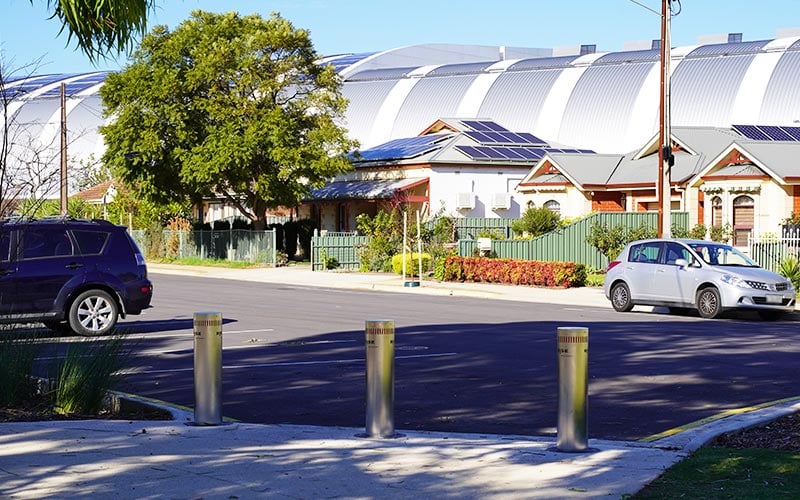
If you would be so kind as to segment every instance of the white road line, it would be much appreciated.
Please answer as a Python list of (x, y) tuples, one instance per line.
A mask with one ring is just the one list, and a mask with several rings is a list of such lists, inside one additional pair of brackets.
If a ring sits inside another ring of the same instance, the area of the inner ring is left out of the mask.
[[(223, 370), (260, 368), (269, 367), (297, 366), (310, 365), (338, 364), (353, 363), (365, 363), (365, 358), (355, 358), (355, 359), (312, 361), (269, 363), (242, 365), (229, 365), (221, 367)], [(125, 374), (148, 374), (171, 373), (193, 371), (193, 367), (183, 368), (164, 370), (130, 371)], [(454, 352), (447, 353), (401, 356), (396, 356), (396, 360), (440, 357), (453, 356), (459, 354)]]

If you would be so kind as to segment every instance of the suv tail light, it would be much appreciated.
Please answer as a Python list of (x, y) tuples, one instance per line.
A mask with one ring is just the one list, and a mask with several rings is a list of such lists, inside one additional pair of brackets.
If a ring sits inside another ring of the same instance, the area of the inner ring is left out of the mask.
[(621, 261), (617, 260), (616, 260), (609, 262), (609, 263), (607, 267), (606, 272), (610, 271), (610, 270), (621, 263)]

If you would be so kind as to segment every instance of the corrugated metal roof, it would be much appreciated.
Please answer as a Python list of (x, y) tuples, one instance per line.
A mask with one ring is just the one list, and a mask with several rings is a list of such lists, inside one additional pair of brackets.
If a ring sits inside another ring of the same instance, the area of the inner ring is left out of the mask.
[(739, 54), (755, 54), (760, 52), (770, 40), (762, 40), (758, 41), (753, 41), (729, 43), (702, 45), (691, 51), (685, 58), (709, 57), (730, 55)]
[(438, 67), (428, 73), (427, 76), (444, 76), (477, 74), (482, 72), (490, 66), (496, 63), (496, 61), (490, 61), (486, 62), (457, 64), (446, 65)]
[(730, 118), (739, 89), (750, 65), (753, 61), (754, 55), (737, 55), (725, 57), (698, 58), (682, 61), (675, 70), (671, 82), (671, 113), (675, 124), (683, 126), (719, 126), (730, 125)]
[(570, 63), (575, 60), (578, 56), (563, 56), (561, 57), (552, 57), (538, 58), (524, 59), (517, 62), (508, 67), (506, 71), (525, 71), (532, 70), (555, 69), (562, 69), (570, 66)]
[[(486, 96), (478, 112), (478, 116), (488, 116), (501, 123), (511, 130), (522, 131), (530, 131), (535, 129), (542, 110), (553, 86), (558, 80), (561, 70), (557, 69), (550, 69), (541, 71), (517, 72), (505, 72), (499, 75)], [(524, 103), (525, 112), (520, 114), (518, 106), (508, 106), (512, 103)]]
[(588, 67), (573, 90), (563, 114), (562, 123), (557, 137), (553, 139), (561, 143), (581, 147), (585, 147), (586, 137), (591, 136), (594, 143), (602, 144), (602, 151), (623, 151), (630, 140), (628, 133), (632, 116), (629, 107), (637, 98), (655, 63), (650, 62), (631, 64), (610, 64)]
[[(765, 90), (760, 109), (759, 122), (765, 124), (793, 124), (795, 120), (800, 119), (800, 86), (798, 82), (800, 78), (800, 51), (784, 52), (775, 68)], [(800, 50), (800, 44), (797, 49)]]
[(776, 175), (782, 178), (800, 176), (800, 168), (798, 168), (798, 158), (800, 158), (800, 142), (772, 142), (736, 141), (737, 145), (744, 149), (744, 153), (752, 159), (763, 165)]
[(622, 159), (622, 155), (613, 155), (569, 154), (553, 153), (548, 155), (553, 161), (561, 172), (565, 174), (568, 178), (572, 179), (580, 185), (596, 185), (605, 184)]
[(427, 178), (406, 178), (408, 179), (390, 180), (369, 180), (347, 181), (338, 181), (329, 183), (318, 189), (312, 190), (310, 196), (306, 199), (311, 199), (319, 201), (332, 200), (346, 200), (361, 199), (365, 200), (374, 199), (388, 199), (393, 197), (397, 192), (419, 183), (427, 181)]
[(609, 53), (599, 58), (594, 64), (600, 65), (601, 64), (637, 63), (642, 62), (656, 62), (660, 61), (660, 49), (649, 49), (645, 50), (617, 52)]
[(732, 177), (764, 175), (764, 172), (756, 166), (751, 164), (733, 164), (735, 165), (730, 165), (719, 168), (710, 173), (709, 176), (719, 176)]
[(477, 75), (425, 78), (419, 81), (409, 93), (395, 119), (391, 134), (393, 138), (414, 136), (441, 116), (456, 116), (463, 95), (473, 82)]
[(710, 154), (715, 154), (723, 150), (737, 139), (741, 139), (741, 136), (729, 128), (721, 127), (671, 127), (671, 135), (678, 141), (696, 153), (707, 152)]
[(347, 78), (347, 82), (375, 81), (376, 80), (396, 80), (406, 77), (409, 73), (418, 67), (404, 67), (402, 68), (374, 69), (370, 70), (366, 70), (355, 73)]

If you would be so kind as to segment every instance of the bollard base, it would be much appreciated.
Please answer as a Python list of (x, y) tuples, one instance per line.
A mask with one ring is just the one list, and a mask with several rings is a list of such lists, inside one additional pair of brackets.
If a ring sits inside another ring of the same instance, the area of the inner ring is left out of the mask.
[(185, 422), (184, 425), (194, 427), (215, 427), (231, 425), (235, 422), (222, 421), (224, 422), (218, 423), (205, 423), (189, 422)]
[(582, 450), (572, 450), (560, 449), (556, 446), (545, 449), (549, 452), (566, 453), (570, 454), (589, 453), (595, 453), (601, 451), (596, 448), (588, 447)]
[(373, 439), (396, 439), (405, 437), (405, 435), (401, 433), (394, 432), (387, 436), (375, 436), (365, 433), (360, 433), (354, 435), (358, 438)]

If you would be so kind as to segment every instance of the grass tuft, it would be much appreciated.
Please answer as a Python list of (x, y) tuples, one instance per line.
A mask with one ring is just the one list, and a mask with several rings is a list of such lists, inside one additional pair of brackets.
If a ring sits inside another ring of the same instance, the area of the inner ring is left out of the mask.
[(58, 413), (67, 415), (77, 413), (95, 413), (101, 410), (107, 393), (115, 386), (120, 377), (119, 370), (123, 367), (124, 361), (122, 350), (125, 334), (116, 333), (109, 338), (99, 339), (85, 339), (68, 345), (64, 359), (56, 365), (55, 386), (53, 392), (54, 410)]

